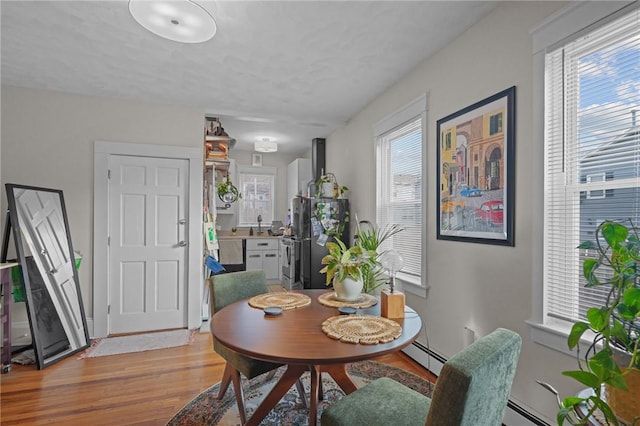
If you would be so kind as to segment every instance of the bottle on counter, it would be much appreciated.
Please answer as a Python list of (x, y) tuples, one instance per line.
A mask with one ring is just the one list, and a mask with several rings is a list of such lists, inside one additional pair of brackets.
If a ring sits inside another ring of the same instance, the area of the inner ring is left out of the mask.
[(253, 236), (254, 234), (253, 227), (250, 227), (249, 234), (249, 236)]

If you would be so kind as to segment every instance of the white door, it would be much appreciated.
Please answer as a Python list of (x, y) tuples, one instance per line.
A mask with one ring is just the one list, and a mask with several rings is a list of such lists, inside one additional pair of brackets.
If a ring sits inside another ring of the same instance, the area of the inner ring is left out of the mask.
[(188, 160), (114, 155), (110, 157), (109, 202), (109, 333), (119, 333), (187, 327), (185, 276), (187, 262), (188, 210)]
[(75, 260), (69, 249), (65, 224), (59, 194), (55, 192), (31, 190), (21, 190), (16, 193), (16, 204), (23, 235), (27, 242), (27, 247), (34, 247), (37, 252), (31, 254), (40, 270), (50, 271), (42, 278), (57, 312), (70, 344), (72, 348), (78, 348), (86, 343), (84, 328), (74, 274)]

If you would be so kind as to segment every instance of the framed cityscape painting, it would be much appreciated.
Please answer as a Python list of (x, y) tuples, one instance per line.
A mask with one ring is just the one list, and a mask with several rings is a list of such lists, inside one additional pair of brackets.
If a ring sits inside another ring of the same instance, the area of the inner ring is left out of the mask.
[(515, 107), (515, 90), (514, 86), (447, 116), (437, 121), (437, 182), (438, 192), (437, 239), (510, 246), (514, 246), (514, 215), (515, 175), (514, 171)]

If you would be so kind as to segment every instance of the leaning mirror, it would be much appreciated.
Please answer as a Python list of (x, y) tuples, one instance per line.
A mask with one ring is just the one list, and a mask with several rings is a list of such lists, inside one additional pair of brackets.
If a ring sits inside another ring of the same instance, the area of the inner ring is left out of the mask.
[(6, 184), (9, 214), (18, 262), (21, 264), (25, 288), (27, 314), (29, 318), (35, 359), (39, 369), (47, 366), (87, 347), (89, 343), (88, 330), (80, 290), (75, 258), (71, 240), (63, 193), (59, 190), (11, 184)]

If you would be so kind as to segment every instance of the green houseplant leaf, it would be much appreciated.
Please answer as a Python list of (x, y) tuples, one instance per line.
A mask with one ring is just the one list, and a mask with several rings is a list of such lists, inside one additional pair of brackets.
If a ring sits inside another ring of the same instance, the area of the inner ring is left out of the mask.
[(357, 281), (361, 278), (364, 265), (372, 266), (374, 259), (369, 253), (357, 245), (349, 248), (338, 238), (334, 238), (335, 241), (327, 242), (326, 246), (329, 252), (320, 262), (325, 266), (319, 271), (326, 274), (326, 286), (332, 285), (334, 277), (341, 281), (347, 278), (351, 278)]
[(579, 370), (575, 370), (571, 371), (565, 371), (561, 374), (570, 377), (587, 386), (588, 387), (594, 387), (599, 385), (600, 381), (598, 377), (594, 374), (590, 372)]
[(571, 350), (576, 347), (585, 331), (589, 329), (589, 324), (579, 321), (574, 324), (568, 337), (568, 345)]
[(382, 286), (387, 284), (388, 280), (388, 276), (386, 270), (381, 266), (380, 259), (385, 252), (381, 247), (393, 237), (405, 229), (396, 224), (386, 225), (382, 227), (373, 224), (367, 221), (358, 222), (356, 231), (355, 244), (360, 246), (364, 251), (368, 253), (373, 260), (371, 263), (363, 265), (361, 269), (363, 280), (363, 292), (370, 293)]

